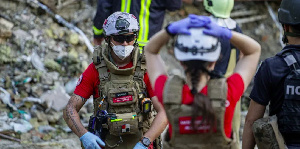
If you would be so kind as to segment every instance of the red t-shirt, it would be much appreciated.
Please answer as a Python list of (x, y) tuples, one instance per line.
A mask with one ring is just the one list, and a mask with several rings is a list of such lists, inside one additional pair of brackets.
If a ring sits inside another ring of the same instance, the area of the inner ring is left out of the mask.
[[(77, 83), (77, 85), (75, 89), (74, 94), (78, 95), (86, 99), (88, 99), (92, 94), (94, 98), (98, 98), (99, 97), (98, 88), (99, 83), (100, 85), (99, 75), (98, 71), (96, 69), (94, 64), (92, 62), (88, 67), (81, 75)], [(151, 97), (155, 96), (152, 90), (148, 75), (145, 73), (144, 77), (144, 81), (146, 85), (148, 94)], [(132, 62), (123, 67), (118, 68), (120, 69), (132, 68), (133, 64)]]
[[(241, 77), (238, 73), (236, 73), (227, 78), (228, 92), (227, 97), (226, 108), (224, 118), (224, 130), (227, 137), (229, 138), (231, 137), (232, 125), (232, 121), (236, 104), (238, 102), (244, 91), (244, 83)], [(167, 81), (168, 77), (166, 75), (162, 75), (157, 78), (157, 79), (155, 83), (155, 87), (154, 92), (160, 102), (163, 103), (163, 91), (166, 80)], [(194, 98), (190, 91), (189, 87), (185, 84), (183, 87), (182, 92), (182, 104), (184, 104), (189, 105), (193, 103)], [(207, 86), (205, 86), (201, 91), (202, 94), (207, 95)], [(172, 126), (170, 126), (169, 129), (170, 137), (172, 130)]]

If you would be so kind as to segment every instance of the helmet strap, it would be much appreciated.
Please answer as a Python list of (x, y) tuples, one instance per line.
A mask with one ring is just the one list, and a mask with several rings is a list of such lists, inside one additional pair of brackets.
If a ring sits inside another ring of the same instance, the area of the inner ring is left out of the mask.
[(294, 37), (300, 37), (300, 33), (287, 32), (285, 31), (284, 30), (284, 34), (282, 38), (283, 43), (286, 44), (288, 43), (288, 40), (287, 36)]
[(138, 42), (137, 41), (138, 37), (138, 33), (133, 33), (137, 36), (136, 37), (134, 44), (134, 47), (138, 46)]
[(292, 32), (288, 32), (290, 31), (286, 29), (290, 27), (286, 26), (284, 25), (286, 24), (282, 24), (282, 26), (284, 30), (284, 34), (282, 38), (283, 43), (286, 44), (288, 43), (288, 39), (287, 36), (294, 37), (300, 37), (300, 33)]
[(110, 43), (110, 37), (112, 36), (105, 36), (104, 38), (107, 43)]
[(285, 44), (289, 43), (288, 42), (288, 38), (287, 40), (285, 25), (283, 24), (281, 24), (284, 32), (284, 34), (282, 38), (282, 42)]
[(289, 32), (285, 32), (285, 35), (293, 37), (300, 37), (300, 33)]
[(284, 34), (282, 38), (282, 42), (285, 44), (289, 43), (288, 42), (288, 41), (285, 31)]
[(112, 49), (110, 36), (108, 37), (105, 38), (105, 39), (109, 47)]
[(138, 46), (137, 38), (134, 43), (134, 47)]

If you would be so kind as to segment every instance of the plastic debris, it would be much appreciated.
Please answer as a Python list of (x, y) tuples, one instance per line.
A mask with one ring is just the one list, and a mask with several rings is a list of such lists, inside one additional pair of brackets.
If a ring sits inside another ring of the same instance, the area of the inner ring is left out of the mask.
[(35, 52), (34, 51), (31, 55), (31, 61), (33, 66), (38, 70), (45, 72), (46, 70), (45, 69), (44, 64), (41, 60), (37, 53)]
[(1, 87), (0, 88), (0, 98), (4, 104), (6, 104), (14, 110), (17, 110), (17, 107), (11, 103), (11, 99), (10, 95), (6, 90)]
[(9, 119), (8, 114), (5, 112), (1, 112), (0, 110), (0, 132), (8, 130), (12, 130), (12, 126), (11, 126), (7, 123)]
[(15, 81), (12, 81), (11, 84), (13, 88), (13, 92), (15, 95), (19, 95), (18, 88), (14, 85), (16, 84)]
[(70, 133), (68, 132), (72, 132), (72, 131), (68, 126), (65, 126), (60, 128), (65, 132)]
[(19, 123), (11, 122), (13, 123), (11, 123), (15, 132), (18, 132), (25, 133), (32, 129), (33, 128), (31, 124), (27, 121), (22, 119), (18, 120), (21, 122)]
[(33, 79), (31, 77), (27, 77), (21, 82), (24, 84), (29, 82)]
[(29, 121), (31, 119), (31, 115), (28, 113), (22, 110), (18, 110), (18, 112), (21, 116), (22, 119)]
[(53, 131), (57, 131), (56, 130), (54, 127), (47, 125), (43, 125), (45, 126), (39, 126), (38, 129), (40, 133), (48, 133)]
[(27, 97), (23, 99), (21, 103), (15, 105), (19, 108), (24, 105), (25, 102), (30, 102), (35, 103), (42, 104), (42, 100), (39, 98), (31, 97)]

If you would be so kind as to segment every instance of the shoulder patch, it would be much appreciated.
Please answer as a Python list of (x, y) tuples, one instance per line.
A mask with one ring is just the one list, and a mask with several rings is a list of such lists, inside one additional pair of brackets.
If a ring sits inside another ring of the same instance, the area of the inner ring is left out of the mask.
[(227, 99), (225, 104), (226, 108), (229, 107), (230, 103)]
[(82, 73), (81, 76), (80, 76), (78, 81), (77, 82), (76, 86), (77, 86), (81, 83), (83, 75), (82, 77)]

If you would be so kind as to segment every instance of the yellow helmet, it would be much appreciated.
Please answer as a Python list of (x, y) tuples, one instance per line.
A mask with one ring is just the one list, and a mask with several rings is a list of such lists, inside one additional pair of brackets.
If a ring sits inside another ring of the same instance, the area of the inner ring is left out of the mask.
[(230, 14), (233, 8), (234, 2), (234, 0), (203, 0), (203, 2), (205, 9), (216, 17), (223, 18), (229, 18), (230, 16)]

